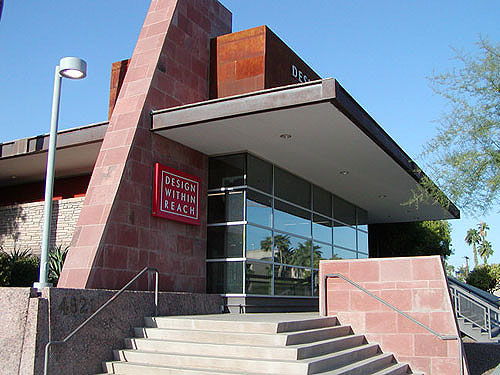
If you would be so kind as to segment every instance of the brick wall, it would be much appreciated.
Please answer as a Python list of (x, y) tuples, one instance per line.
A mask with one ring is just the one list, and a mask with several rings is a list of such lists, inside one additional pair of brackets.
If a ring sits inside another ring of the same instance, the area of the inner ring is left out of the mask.
[[(34, 202), (0, 207), (0, 244), (6, 252), (12, 251), (15, 247), (22, 250), (26, 248), (30, 248), (34, 254), (39, 254), (40, 250), (42, 234), (44, 202)], [(84, 197), (73, 198), (57, 200), (53, 202), (53, 207), (50, 244), (66, 246), (70, 244), (83, 202)]]

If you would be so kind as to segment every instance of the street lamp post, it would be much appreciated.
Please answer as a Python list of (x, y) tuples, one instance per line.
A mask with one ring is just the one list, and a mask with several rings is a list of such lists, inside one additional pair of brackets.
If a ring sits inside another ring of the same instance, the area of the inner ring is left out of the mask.
[(49, 144), (46, 173), (45, 190), (44, 213), (43, 233), (42, 238), (40, 265), (39, 282), (35, 282), (33, 286), (40, 291), (44, 287), (49, 287), (52, 285), (48, 281), (48, 254), (49, 250), (53, 192), (55, 158), (57, 134), (59, 110), (61, 81), (63, 77), (71, 79), (81, 79), (86, 77), (86, 62), (80, 58), (74, 57), (66, 57), (61, 59), (59, 64), (55, 70), (50, 133), (49, 136)]

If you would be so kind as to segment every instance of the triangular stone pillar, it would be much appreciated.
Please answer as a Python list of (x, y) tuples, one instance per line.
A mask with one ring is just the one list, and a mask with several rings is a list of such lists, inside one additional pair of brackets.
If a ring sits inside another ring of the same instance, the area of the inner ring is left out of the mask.
[(146, 265), (160, 269), (160, 286), (162, 290), (205, 292), (206, 224), (206, 199), (201, 199), (201, 226), (193, 226), (151, 216), (153, 165), (158, 162), (200, 177), (202, 181), (201, 196), (207, 197), (208, 156), (150, 132), (150, 110), (208, 100), (209, 38), (231, 32), (231, 13), (216, 0), (153, 0), (141, 31), (103, 141), (90, 182), (72, 242), (58, 286), (70, 288), (120, 288)]

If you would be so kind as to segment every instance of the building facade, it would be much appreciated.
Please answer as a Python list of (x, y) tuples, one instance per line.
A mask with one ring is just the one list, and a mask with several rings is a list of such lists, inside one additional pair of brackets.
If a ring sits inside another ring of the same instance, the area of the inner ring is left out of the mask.
[[(402, 205), (419, 186), (424, 173), (335, 79), (322, 79), (266, 26), (231, 33), (231, 13), (215, 0), (153, 0), (130, 61), (113, 63), (109, 121), (59, 132), (56, 160), (56, 192), (62, 206), (76, 198), (81, 206), (72, 213), (73, 223), (65, 217), (55, 220), (54, 245), (64, 224), (72, 228), (65, 239), (70, 248), (58, 287), (118, 289), (146, 265), (159, 269), (162, 290), (225, 294), (229, 305), (294, 305), (300, 309), (316, 304), (318, 291), (318, 266), (320, 259), (356, 259), (369, 257), (369, 224), (457, 218), (460, 214), (452, 202), (446, 207), (429, 202), (416, 209)], [(0, 241), (5, 245), (25, 236), (24, 219), (35, 215), (27, 205), (43, 199), (43, 182), (48, 136), (40, 136), (0, 144), (0, 188), (1, 196)], [(5, 213), (18, 209), (18, 216)]]

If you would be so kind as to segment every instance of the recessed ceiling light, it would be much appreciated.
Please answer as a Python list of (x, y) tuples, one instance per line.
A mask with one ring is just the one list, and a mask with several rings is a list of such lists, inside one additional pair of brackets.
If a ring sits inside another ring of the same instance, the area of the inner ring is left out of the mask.
[(15, 179), (18, 177), (16, 175), (12, 175), (11, 178), (11, 179)]
[(292, 135), (285, 133), (284, 133), (280, 135), (280, 138), (287, 140), (291, 138), (292, 136)]
[(349, 173), (349, 171), (347, 170), (343, 170), (339, 171), (339, 174), (344, 175), (348, 175)]

